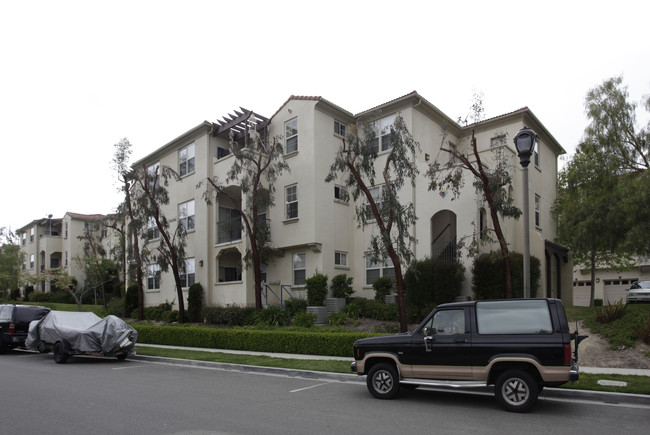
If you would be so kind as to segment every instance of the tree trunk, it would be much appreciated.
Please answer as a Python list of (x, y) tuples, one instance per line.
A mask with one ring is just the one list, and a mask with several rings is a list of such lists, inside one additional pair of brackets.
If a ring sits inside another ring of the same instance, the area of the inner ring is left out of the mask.
[(590, 257), (591, 275), (590, 298), (589, 306), (592, 307), (594, 306), (595, 290), (595, 283), (596, 261), (596, 256), (595, 251), (592, 251)]
[(396, 289), (397, 293), (399, 314), (400, 332), (405, 333), (408, 329), (408, 325), (405, 307), (404, 289), (403, 278), (400, 260), (392, 245), (388, 245), (387, 250), (393, 264), (395, 272), (396, 284)]

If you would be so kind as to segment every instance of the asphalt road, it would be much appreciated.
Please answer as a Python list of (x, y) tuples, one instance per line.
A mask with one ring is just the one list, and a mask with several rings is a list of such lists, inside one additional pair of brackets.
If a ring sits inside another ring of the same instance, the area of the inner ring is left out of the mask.
[(451, 392), (417, 390), (404, 393), (396, 400), (383, 401), (372, 398), (367, 391), (362, 378), (352, 377), (349, 382), (275, 374), (265, 374), (129, 360), (73, 358), (65, 365), (54, 364), (52, 356), (21, 352), (0, 355), (0, 369), (2, 396), (2, 415), (0, 433), (15, 434), (229, 434), (337, 434), (451, 433), (604, 434), (634, 434), (646, 431), (650, 420), (650, 407), (646, 405), (616, 405), (560, 399), (541, 399), (530, 414), (507, 413), (498, 408), (492, 396)]

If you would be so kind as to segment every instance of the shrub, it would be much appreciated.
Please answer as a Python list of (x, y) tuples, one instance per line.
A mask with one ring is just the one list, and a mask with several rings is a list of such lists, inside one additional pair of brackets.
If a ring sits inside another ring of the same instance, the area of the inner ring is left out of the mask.
[(614, 304), (609, 303), (605, 306), (603, 306), (599, 309), (595, 310), (594, 312), (596, 319), (599, 323), (610, 323), (622, 317), (624, 313), (627, 306), (623, 301), (624, 300), (620, 300)]
[(136, 314), (134, 318), (137, 318), (138, 300), (138, 288), (137, 283), (133, 283), (128, 286), (124, 300), (124, 308), (126, 313), (131, 313), (135, 310)]
[(73, 296), (66, 292), (52, 292), (38, 293), (34, 292), (30, 294), (28, 298), (29, 302), (35, 302), (39, 303), (46, 302), (55, 303), (74, 304), (75, 302)]
[(110, 299), (108, 306), (108, 313), (120, 317), (125, 317), (125, 313), (126, 313), (123, 299), (116, 297)]
[(271, 326), (286, 326), (290, 324), (290, 319), (286, 312), (281, 308), (277, 306), (270, 306), (257, 314), (255, 323), (259, 325), (259, 324)]
[[(505, 288), (505, 283), (503, 269), (503, 259), (500, 252), (491, 252), (477, 257), (474, 261), (473, 268), (472, 289), (477, 300), (494, 299), (502, 299), (506, 297)], [(523, 258), (522, 254), (510, 252), (511, 272), (512, 298), (523, 298)], [(535, 257), (531, 256), (530, 260), (531, 280), (531, 297), (536, 297), (541, 275), (540, 268), (540, 261)]]
[(353, 277), (349, 277), (345, 274), (340, 274), (333, 277), (331, 283), (330, 288), (332, 292), (332, 296), (335, 298), (349, 298), (354, 292), (352, 285), (353, 281)]
[(594, 299), (594, 307), (602, 307), (603, 305), (603, 299)]
[(328, 316), (328, 324), (331, 326), (340, 326), (344, 325), (347, 321), (348, 319), (347, 315), (343, 312), (338, 312), (340, 313), (333, 313)]
[(198, 322), (202, 321), (201, 314), (203, 306), (203, 289), (201, 283), (195, 283), (190, 286), (188, 293), (188, 316), (190, 322)]
[(172, 311), (166, 311), (162, 312), (161, 319), (163, 321), (167, 323), (171, 323), (178, 322), (179, 317), (179, 313), (176, 309)]
[(394, 287), (394, 281), (390, 278), (385, 277), (381, 277), (374, 281), (372, 285), (375, 292), (375, 300), (384, 302), (384, 296), (391, 294)]
[(635, 331), (639, 337), (644, 343), (649, 344), (650, 344), (650, 316), (648, 316), (647, 320), (644, 325), (635, 329)]
[(10, 294), (11, 300), (15, 301), (19, 299), (20, 297), (20, 289), (18, 288), (12, 289)]
[(172, 307), (170, 302), (166, 302), (157, 306), (149, 307), (144, 308), (144, 316), (146, 320), (161, 321), (162, 319), (163, 313), (171, 311)]
[(353, 318), (360, 317), (384, 321), (398, 321), (398, 304), (390, 304), (388, 305), (382, 302), (375, 300), (371, 300), (363, 298), (356, 298), (351, 301), (342, 312), (347, 313), (353, 312), (359, 314)]
[(202, 311), (202, 318), (208, 323), (232, 326), (242, 326), (246, 324), (248, 319), (255, 314), (255, 307), (248, 307), (232, 306), (228, 307), (216, 306), (214, 307), (204, 307)]
[(34, 292), (34, 287), (31, 285), (29, 285), (24, 288), (24, 299), (25, 301), (29, 301), (30, 294)]
[(294, 325), (298, 327), (309, 328), (313, 327), (315, 323), (316, 316), (310, 313), (304, 312), (300, 312), (295, 315), (293, 319)]
[(328, 292), (328, 288), (327, 283), (328, 279), (327, 275), (317, 272), (316, 274), (309, 278), (305, 280), (305, 284), (307, 292), (307, 300), (309, 306), (323, 306), (327, 297)]
[(290, 317), (294, 317), (300, 313), (306, 312), (308, 304), (306, 299), (299, 299), (293, 298), (285, 301), (285, 310)]

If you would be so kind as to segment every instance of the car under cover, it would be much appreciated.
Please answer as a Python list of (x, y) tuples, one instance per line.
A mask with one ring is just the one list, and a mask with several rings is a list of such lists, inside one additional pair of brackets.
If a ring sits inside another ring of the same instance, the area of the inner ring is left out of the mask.
[(101, 352), (105, 354), (111, 354), (119, 350), (130, 353), (137, 339), (137, 331), (117, 316), (109, 315), (102, 319), (92, 312), (69, 312), (52, 310), (41, 320), (30, 323), (28, 336), (25, 344), (28, 349), (39, 350), (41, 343), (53, 344), (59, 341), (65, 342), (67, 348), (75, 352), (83, 353), (90, 352)]

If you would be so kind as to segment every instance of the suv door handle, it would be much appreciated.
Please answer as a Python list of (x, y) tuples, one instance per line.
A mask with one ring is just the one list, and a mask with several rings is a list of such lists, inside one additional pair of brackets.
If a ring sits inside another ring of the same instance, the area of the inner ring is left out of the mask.
[(455, 343), (468, 343), (468, 340), (465, 338), (457, 338), (456, 340), (455, 338)]

